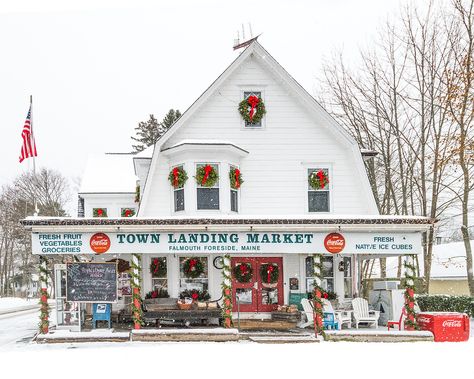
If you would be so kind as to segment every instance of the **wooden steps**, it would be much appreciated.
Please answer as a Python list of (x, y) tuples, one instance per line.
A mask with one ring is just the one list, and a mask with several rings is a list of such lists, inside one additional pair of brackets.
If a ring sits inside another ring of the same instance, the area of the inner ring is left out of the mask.
[(297, 343), (317, 343), (321, 341), (313, 336), (309, 335), (297, 335), (287, 336), (275, 335), (273, 336), (249, 336), (249, 340), (253, 342), (269, 344), (276, 344)]
[[(252, 319), (247, 319), (243, 320), (240, 320), (240, 330), (283, 330), (288, 331), (288, 330), (296, 328), (296, 322), (291, 322), (283, 320), (272, 320), (266, 319), (262, 320)], [(236, 320), (234, 320), (234, 326), (236, 327), (238, 324)]]
[(188, 329), (148, 329), (132, 330), (131, 335), (131, 341), (143, 341), (154, 342), (158, 341), (163, 342), (168, 342), (172, 341), (177, 342), (218, 342), (239, 341), (239, 334), (237, 329), (211, 328), (207, 329), (203, 328), (199, 329), (194, 329), (190, 328)]

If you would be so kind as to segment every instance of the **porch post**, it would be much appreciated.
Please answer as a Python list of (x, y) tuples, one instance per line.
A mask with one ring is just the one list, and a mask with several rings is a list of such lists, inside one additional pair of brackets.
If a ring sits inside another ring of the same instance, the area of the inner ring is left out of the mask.
[(48, 301), (47, 280), (48, 276), (47, 267), (47, 259), (43, 256), (39, 256), (39, 269), (40, 291), (40, 316), (39, 333), (43, 334), (47, 334), (49, 330), (49, 308)]
[(142, 305), (141, 292), (141, 270), (142, 272), (141, 263), (141, 257), (139, 254), (133, 253), (131, 266), (132, 270), (131, 275), (132, 299), (132, 305), (131, 303), (132, 311), (132, 318), (134, 322), (134, 328), (139, 330), (143, 323), (142, 318), (142, 310), (141, 303)]
[(415, 303), (415, 297), (414, 299), (415, 289), (415, 282), (414, 284), (415, 274), (414, 258), (411, 254), (405, 257), (405, 276), (406, 280), (405, 287), (405, 307), (407, 314), (407, 318), (405, 322), (405, 329), (410, 330), (419, 329), (416, 321), (416, 315), (414, 307)]
[(314, 254), (313, 257), (314, 284), (314, 291), (313, 296), (314, 310), (313, 314), (314, 320), (314, 327), (316, 336), (319, 334), (323, 335), (323, 303), (321, 299), (322, 291), (321, 287), (322, 277), (322, 254)]
[(223, 259), (223, 265), (224, 263), (222, 278), (222, 290), (223, 304), (222, 315), (224, 322), (224, 327), (229, 328), (233, 326), (232, 315), (232, 291), (231, 268), (231, 259), (230, 255), (225, 255)]

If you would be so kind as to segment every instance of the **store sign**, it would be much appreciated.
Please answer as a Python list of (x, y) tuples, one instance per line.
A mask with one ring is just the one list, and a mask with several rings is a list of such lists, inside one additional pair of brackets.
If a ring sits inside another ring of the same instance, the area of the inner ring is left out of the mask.
[(32, 237), (32, 249), (34, 254), (54, 255), (63, 254), (109, 254), (132, 253), (155, 254), (163, 253), (180, 254), (216, 254), (285, 253), (322, 253), (328, 251), (332, 253), (357, 254), (379, 254), (383, 255), (416, 254), (421, 253), (421, 233), (358, 233), (354, 232), (342, 233), (312, 233), (300, 232), (282, 233), (262, 232), (210, 233), (206, 232), (154, 233), (124, 233), (120, 232), (102, 233), (55, 233), (33, 232)]

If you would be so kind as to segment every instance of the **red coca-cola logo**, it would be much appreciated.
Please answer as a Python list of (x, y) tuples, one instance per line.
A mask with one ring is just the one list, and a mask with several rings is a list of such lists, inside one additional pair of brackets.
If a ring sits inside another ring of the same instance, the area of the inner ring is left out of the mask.
[(458, 328), (462, 326), (461, 320), (444, 320), (442, 324), (442, 326), (447, 328), (451, 327), (455, 327)]
[(324, 245), (327, 251), (333, 254), (335, 254), (339, 253), (344, 249), (345, 245), (345, 240), (343, 236), (339, 233), (331, 233), (326, 236), (324, 241)]
[(417, 321), (420, 323), (430, 323), (431, 321), (431, 319), (429, 318), (423, 317), (421, 316), (417, 318)]
[(98, 254), (102, 254), (109, 250), (111, 244), (110, 239), (106, 234), (102, 233), (96, 233), (91, 237), (90, 242), (90, 246), (93, 251)]

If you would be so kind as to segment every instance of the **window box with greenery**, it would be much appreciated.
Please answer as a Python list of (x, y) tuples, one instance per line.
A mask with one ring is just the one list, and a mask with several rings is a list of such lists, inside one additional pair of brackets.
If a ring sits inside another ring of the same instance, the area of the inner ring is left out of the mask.
[(197, 210), (220, 210), (219, 201), (219, 181), (218, 164), (198, 164), (196, 167), (196, 176), (195, 176), (197, 187)]
[(93, 217), (107, 217), (107, 208), (93, 208)]
[(330, 212), (330, 197), (329, 174), (329, 170), (326, 168), (310, 168), (307, 173), (308, 175), (308, 212)]

